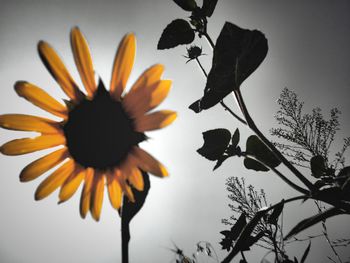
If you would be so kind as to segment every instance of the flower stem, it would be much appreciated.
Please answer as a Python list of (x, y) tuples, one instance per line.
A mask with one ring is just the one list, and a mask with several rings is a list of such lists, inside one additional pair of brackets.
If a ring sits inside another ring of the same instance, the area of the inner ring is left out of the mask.
[(125, 217), (122, 217), (121, 228), (122, 250), (122, 263), (128, 263), (129, 261), (129, 255), (128, 251), (130, 238), (129, 220), (124, 220), (123, 218)]
[(257, 135), (260, 139), (274, 154), (298, 179), (312, 192), (316, 191), (316, 189), (314, 185), (302, 174), (278, 151), (275, 147), (263, 134), (257, 127), (255, 123), (251, 117), (245, 103), (241, 93), (239, 89), (235, 90), (234, 89), (234, 94), (238, 102), (242, 112), (245, 118), (249, 128)]

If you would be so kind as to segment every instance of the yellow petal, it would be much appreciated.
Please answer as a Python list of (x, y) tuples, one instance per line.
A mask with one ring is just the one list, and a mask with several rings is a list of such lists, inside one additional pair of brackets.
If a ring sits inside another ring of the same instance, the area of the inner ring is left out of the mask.
[(108, 173), (107, 176), (107, 185), (109, 197), (112, 207), (116, 208), (114, 209), (118, 209), (121, 207), (122, 201), (122, 190), (120, 185), (118, 181), (114, 175), (110, 173)]
[(40, 200), (48, 196), (49, 195), (64, 183), (65, 180), (74, 172), (75, 168), (75, 164), (74, 160), (69, 160), (61, 166), (54, 172), (41, 183), (38, 187), (35, 193), (35, 200)]
[(123, 104), (127, 112), (133, 116), (131, 117), (137, 118), (156, 107), (166, 98), (170, 90), (171, 84), (171, 80), (161, 80), (154, 85), (150, 87), (146, 87), (142, 88), (138, 93), (129, 100), (125, 100)]
[(90, 205), (90, 209), (92, 217), (97, 221), (99, 221), (103, 202), (104, 192), (105, 176), (101, 173), (96, 173), (94, 177), (94, 183), (93, 183), (91, 199)]
[(169, 125), (175, 120), (177, 116), (176, 112), (168, 110), (161, 110), (163, 111), (159, 111), (151, 113), (147, 115), (143, 115), (138, 117), (135, 121), (135, 130), (139, 132), (142, 132), (154, 130), (163, 128)]
[(53, 48), (47, 43), (41, 40), (38, 44), (38, 49), (40, 57), (46, 67), (53, 77), (57, 82), (70, 99), (76, 102), (80, 101), (84, 98), (84, 94), (80, 90), (60, 58)]
[(139, 168), (143, 170), (144, 171), (149, 172), (157, 176), (162, 177), (168, 176), (168, 173), (166, 169), (161, 163), (148, 153), (140, 148), (138, 147), (134, 147), (132, 152), (131, 153), (131, 154), (135, 160), (135, 161)]
[(29, 115), (19, 114), (5, 114), (0, 116), (0, 127), (12, 130), (29, 131), (41, 132), (46, 134), (51, 133), (58, 133), (61, 129), (60, 124), (56, 122), (49, 119)]
[(65, 138), (63, 134), (56, 134), (54, 135), (44, 135), (33, 138), (30, 138), (16, 139), (6, 143), (0, 147), (0, 152), (4, 154), (5, 155), (20, 155), (37, 151), (49, 148), (56, 146), (65, 144)]
[(123, 99), (127, 104), (129, 100), (133, 100), (135, 96), (138, 97), (139, 91), (145, 88), (148, 88), (159, 82), (161, 76), (164, 70), (164, 66), (160, 64), (156, 64), (145, 70), (132, 87), (130, 91), (126, 94), (124, 98)]
[(19, 81), (15, 83), (15, 89), (17, 93), (19, 96), (24, 98), (40, 108), (57, 116), (63, 118), (67, 118), (68, 113), (67, 112), (67, 108), (60, 103), (43, 90), (36, 86), (27, 82), (21, 81)]
[(110, 87), (110, 93), (116, 100), (120, 100), (121, 95), (124, 90), (126, 86), (127, 81), (130, 75), (134, 62), (136, 47), (136, 40), (134, 34), (131, 33), (126, 35), (120, 43), (115, 58), (113, 66), (111, 82)]
[(127, 179), (130, 183), (133, 186), (139, 191), (143, 191), (144, 187), (144, 183), (141, 171), (138, 168), (136, 162), (132, 156), (128, 156), (127, 160), (125, 162), (122, 166), (122, 169)]
[(131, 187), (127, 184), (126, 179), (126, 174), (124, 170), (119, 169), (115, 169), (114, 175), (119, 183), (123, 191), (123, 192), (128, 198), (131, 202), (135, 202), (135, 200)]
[(84, 86), (89, 96), (92, 97), (96, 89), (96, 85), (95, 80), (91, 54), (89, 48), (88, 44), (85, 38), (81, 32), (78, 27), (74, 27), (71, 32), (71, 44), (74, 57), (77, 68)]
[(57, 165), (66, 159), (69, 155), (67, 148), (63, 148), (58, 150), (57, 150), (33, 162), (28, 165), (21, 171), (20, 176), (20, 181), (22, 182), (26, 182), (32, 180), (36, 178)]
[(85, 174), (85, 183), (81, 194), (80, 205), (80, 214), (82, 218), (85, 218), (89, 210), (90, 206), (91, 193), (94, 176), (94, 169), (90, 168), (87, 168)]
[(59, 203), (65, 202), (66, 201), (72, 197), (77, 190), (81, 183), (84, 178), (85, 174), (85, 170), (80, 167), (77, 167), (75, 171), (71, 175), (71, 176), (66, 179), (62, 186), (60, 190), (59, 197)]

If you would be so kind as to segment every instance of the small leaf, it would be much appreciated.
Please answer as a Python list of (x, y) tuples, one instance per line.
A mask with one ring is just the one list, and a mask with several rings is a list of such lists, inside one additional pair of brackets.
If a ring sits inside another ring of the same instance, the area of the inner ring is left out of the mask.
[(220, 167), (224, 161), (230, 157), (231, 156), (226, 155), (222, 155), (217, 161), (213, 169), (213, 171)]
[(195, 1), (193, 0), (173, 0), (176, 4), (180, 6), (183, 10), (188, 11), (194, 11), (197, 7), (197, 5)]
[(284, 199), (282, 199), (282, 200), (273, 210), (271, 214), (268, 218), (267, 222), (274, 225), (277, 225), (278, 221), (278, 219), (283, 210), (284, 206)]
[(305, 250), (301, 259), (300, 263), (304, 263), (309, 253), (311, 246), (311, 241), (309, 241), (309, 244)]
[(313, 216), (305, 219), (299, 222), (288, 234), (284, 239), (285, 240), (286, 240), (293, 236), (310, 227), (322, 221), (324, 221), (328, 218), (341, 214), (345, 214), (342, 211), (334, 207), (324, 211), (323, 213), (320, 213)]
[(228, 252), (232, 246), (233, 243), (238, 237), (247, 223), (246, 222), (246, 216), (244, 212), (240, 215), (240, 216), (238, 220), (236, 222), (232, 227), (230, 231), (227, 230), (219, 232), (224, 235), (224, 237), (222, 241), (219, 243), (222, 245), (222, 249), (226, 249)]
[[(260, 209), (254, 216), (250, 221), (244, 228), (238, 238), (233, 249), (229, 255), (230, 256), (225, 259), (229, 260), (233, 259), (233, 257), (237, 255), (240, 251), (244, 250), (247, 246), (247, 240), (252, 238), (251, 234), (261, 219), (263, 217), (267, 214), (268, 210), (266, 209)], [(253, 237), (253, 238), (252, 242), (256, 241), (260, 238), (262, 234)], [(227, 262), (231, 262), (229, 261), (224, 261)]]
[(324, 175), (326, 170), (325, 166), (325, 162), (323, 157), (319, 155), (315, 156), (313, 156), (310, 161), (310, 163), (312, 174), (314, 177), (318, 178)]
[(164, 30), (158, 43), (157, 49), (166, 49), (173, 48), (179, 45), (184, 44), (189, 44), (194, 40), (195, 36), (195, 34), (193, 30), (188, 22), (182, 19), (177, 19), (173, 21), (164, 29)]
[(203, 0), (202, 12), (206, 15), (204, 16), (210, 17), (213, 13), (216, 6), (218, 0)]
[(239, 129), (237, 128), (234, 133), (232, 137), (231, 141), (233, 148), (236, 148), (237, 144), (238, 145), (240, 138), (240, 136)]
[[(270, 150), (257, 136), (253, 135), (247, 139), (246, 146), (246, 150), (247, 154), (253, 155), (255, 157), (259, 160), (261, 161), (269, 167), (277, 167), (280, 163), (280, 162)], [(268, 171), (269, 169), (263, 165), (256, 161), (250, 158), (245, 158), (244, 163), (245, 167), (248, 169), (252, 169), (258, 171)]]
[(226, 129), (215, 129), (213, 130), (209, 130), (205, 132), (203, 132), (203, 136), (204, 142), (203, 146), (197, 150), (197, 152), (206, 158), (213, 161), (217, 160), (222, 156), (228, 145), (231, 138), (231, 133)]
[(204, 96), (200, 100), (199, 108), (196, 112), (213, 107), (231, 92), (240, 88), (241, 83), (255, 71), (265, 58), (268, 50), (267, 40), (264, 35), (264, 34), (257, 30), (251, 30), (243, 29), (231, 23), (226, 22), (217, 40), (214, 51), (212, 67), (208, 75)]

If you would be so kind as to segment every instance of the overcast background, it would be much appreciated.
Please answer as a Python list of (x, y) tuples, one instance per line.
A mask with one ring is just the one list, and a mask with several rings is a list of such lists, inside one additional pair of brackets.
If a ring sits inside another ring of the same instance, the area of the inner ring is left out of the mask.
[[(137, 53), (135, 66), (128, 85), (132, 84), (144, 69), (155, 63), (162, 63), (167, 68), (163, 77), (173, 79), (173, 87), (168, 99), (161, 105), (161, 109), (172, 109), (178, 111), (178, 119), (172, 126), (160, 131), (147, 134), (153, 139), (141, 145), (167, 166), (171, 176), (165, 179), (151, 178), (151, 190), (144, 207), (131, 223), (130, 262), (171, 262), (174, 257), (170, 249), (174, 242), (189, 254), (195, 251), (196, 242), (203, 240), (211, 242), (222, 260), (224, 254), (217, 243), (222, 239), (219, 231), (226, 229), (220, 219), (230, 216), (225, 181), (229, 176), (243, 177), (257, 188), (264, 188), (271, 203), (296, 194), (271, 173), (257, 173), (245, 170), (240, 159), (229, 159), (218, 171), (212, 172), (214, 164), (198, 155), (195, 150), (202, 145), (202, 132), (209, 129), (225, 127), (232, 131), (239, 126), (243, 142), (251, 133), (218, 106), (196, 115), (186, 107), (202, 95), (205, 79), (195, 63), (185, 64), (185, 46), (165, 51), (156, 51), (156, 45), (164, 27), (173, 19), (189, 17), (188, 13), (177, 7), (171, 0), (89, 1), (9, 1), (1, 1), (0, 12), (0, 113), (28, 113), (41, 116), (51, 116), (16, 96), (12, 85), (18, 80), (27, 80), (40, 86), (57, 98), (66, 98), (42, 64), (37, 53), (37, 42), (42, 39), (48, 41), (59, 53), (75, 79), (80, 82), (73, 60), (69, 42), (69, 32), (73, 26), (78, 25), (88, 39), (92, 52), (95, 68), (105, 83), (109, 83), (112, 64), (118, 43), (125, 33), (132, 31), (137, 35)], [(342, 127), (335, 146), (339, 148), (343, 137), (350, 135), (349, 113), (350, 63), (350, 1), (275, 1), (219, 0), (216, 10), (209, 20), (208, 32), (215, 41), (226, 20), (245, 28), (258, 29), (264, 32), (269, 42), (269, 53), (259, 69), (243, 84), (242, 91), (252, 115), (263, 132), (268, 135), (269, 129), (276, 125), (273, 115), (277, 110), (276, 100), (284, 86), (293, 89), (306, 103), (306, 110), (319, 105), (327, 113), (331, 107), (336, 106), (342, 111), (341, 121)], [(89, 217), (83, 221), (79, 215), (80, 191), (68, 202), (57, 206), (57, 192), (40, 202), (35, 202), (33, 197), (36, 187), (44, 177), (25, 184), (19, 182), (18, 175), (24, 166), (50, 150), (17, 157), (0, 156), (0, 262), (9, 263), (15, 262), (38, 263), (49, 262), (88, 263), (96, 262), (111, 263), (120, 262), (120, 219), (105, 196), (101, 219), (98, 224)], [(284, 215), (286, 232), (304, 216), (316, 213), (314, 206), (295, 204)], [(343, 216), (329, 220), (329, 232), (332, 238), (350, 237), (349, 217)], [(327, 255), (333, 255), (323, 238), (313, 241), (309, 262), (327, 262)], [(11, 139), (23, 137), (28, 134), (0, 130), (0, 145)], [(211, 51), (205, 41), (199, 39), (197, 43), (202, 46), (207, 56), (202, 57), (206, 70), (210, 69)], [(299, 243), (289, 249), (288, 254), (299, 258), (308, 243)], [(249, 262), (259, 262), (265, 251), (256, 249), (246, 253)], [(321, 226), (316, 226), (302, 236), (321, 233)], [(339, 251), (344, 259), (348, 259), (349, 253), (344, 249)], [(228, 96), (227, 103), (235, 107)]]

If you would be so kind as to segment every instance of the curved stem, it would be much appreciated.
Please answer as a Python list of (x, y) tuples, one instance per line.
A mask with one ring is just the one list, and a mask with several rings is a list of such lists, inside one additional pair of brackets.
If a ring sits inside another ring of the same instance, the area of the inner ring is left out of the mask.
[(247, 122), (248, 127), (252, 128), (251, 129), (260, 139), (274, 154), (295, 176), (312, 192), (316, 191), (317, 190), (315, 186), (303, 175), (278, 151), (275, 147), (263, 134), (257, 127), (255, 123), (251, 117), (246, 106), (243, 98), (241, 93), (239, 89), (235, 90), (234, 89), (234, 94), (238, 102), (242, 112)]

